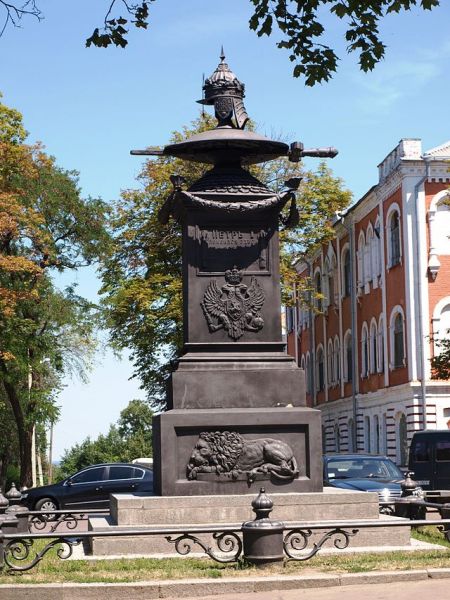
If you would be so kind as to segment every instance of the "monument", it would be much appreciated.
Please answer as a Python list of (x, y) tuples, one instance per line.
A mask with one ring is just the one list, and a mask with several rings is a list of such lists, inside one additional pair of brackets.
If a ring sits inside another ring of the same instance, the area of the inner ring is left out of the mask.
[[(172, 156), (185, 160), (210, 164), (211, 168), (187, 190), (181, 177), (172, 175), (173, 190), (159, 213), (162, 224), (174, 217), (182, 227), (184, 338), (183, 353), (172, 376), (168, 401), (169, 411), (156, 417), (153, 424), (155, 493), (163, 496), (180, 495), (255, 493), (263, 480), (267, 491), (317, 492), (322, 490), (321, 441), (320, 412), (306, 407), (304, 373), (284, 350), (282, 338), (278, 229), (296, 219), (295, 192), (301, 180), (292, 178), (282, 193), (276, 193), (249, 173), (248, 166), (283, 157), (298, 162), (303, 155), (334, 156), (337, 152), (331, 148), (305, 151), (300, 143), (288, 145), (245, 129), (248, 118), (244, 104), (244, 86), (230, 69), (222, 52), (220, 64), (204, 84), (202, 104), (214, 107), (217, 125), (214, 129), (195, 135), (183, 142), (169, 145), (160, 150), (150, 149), (133, 153)], [(287, 203), (291, 203), (289, 219), (282, 221), (281, 212)]]
[[(334, 148), (305, 150), (300, 143), (287, 144), (269, 139), (244, 128), (248, 119), (243, 102), (244, 87), (227, 65), (222, 52), (220, 65), (204, 83), (202, 104), (214, 106), (218, 126), (174, 145), (131, 152), (142, 155), (164, 155), (210, 164), (211, 168), (188, 189), (176, 172), (172, 177), (173, 189), (159, 214), (163, 225), (170, 217), (178, 220), (182, 228), (184, 349), (172, 376), (168, 399), (169, 410), (154, 418), (154, 493), (111, 494), (109, 516), (89, 518), (92, 551), (95, 555), (170, 554), (166, 538), (96, 537), (96, 531), (120, 532), (126, 527), (175, 526), (181, 530), (185, 525), (240, 524), (252, 518), (251, 502), (263, 486), (274, 501), (274, 518), (287, 522), (319, 523), (340, 519), (379, 519), (378, 495), (329, 488), (322, 490), (321, 411), (306, 407), (304, 373), (285, 351), (281, 329), (279, 254), (278, 229), (296, 222), (295, 192), (300, 180), (290, 179), (282, 193), (275, 193), (249, 173), (248, 166), (284, 157), (297, 162), (304, 156), (335, 156)], [(357, 546), (404, 545), (410, 540), (408, 528), (367, 527), (351, 544)], [(206, 533), (202, 538), (205, 547), (218, 544), (214, 537)], [(289, 217), (282, 218), (282, 209), (290, 202)]]

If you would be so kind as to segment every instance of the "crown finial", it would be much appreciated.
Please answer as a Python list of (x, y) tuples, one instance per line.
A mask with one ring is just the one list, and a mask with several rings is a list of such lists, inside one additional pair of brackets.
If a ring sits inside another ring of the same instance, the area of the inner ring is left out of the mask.
[(224, 63), (226, 57), (225, 57), (223, 45), (221, 47), (221, 52), (220, 57), (221, 63)]

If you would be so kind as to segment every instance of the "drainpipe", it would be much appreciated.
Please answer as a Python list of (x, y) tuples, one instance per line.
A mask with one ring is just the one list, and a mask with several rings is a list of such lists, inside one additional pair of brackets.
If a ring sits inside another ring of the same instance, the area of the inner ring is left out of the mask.
[(426, 241), (421, 239), (418, 207), (419, 199), (419, 188), (428, 180), (430, 172), (430, 158), (423, 156), (422, 157), (425, 162), (426, 173), (414, 187), (415, 207), (415, 222), (417, 237), (417, 245), (419, 249), (418, 255), (417, 268), (418, 307), (418, 315), (420, 338), (420, 343), (419, 350), (420, 354), (421, 370), (420, 376), (421, 388), (422, 411), (423, 417), (423, 429), (427, 430), (427, 403), (426, 401), (425, 358), (423, 332), (423, 317), (422, 294), (422, 251), (421, 253), (422, 243)]

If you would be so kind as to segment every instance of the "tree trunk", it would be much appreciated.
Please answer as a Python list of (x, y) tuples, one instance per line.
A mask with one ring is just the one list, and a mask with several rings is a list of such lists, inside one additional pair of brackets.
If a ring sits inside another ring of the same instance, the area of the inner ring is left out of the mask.
[[(20, 468), (20, 487), (31, 487), (32, 483), (32, 471), (31, 466), (32, 454), (31, 450), (32, 442), (32, 435), (33, 425), (26, 424), (23, 411), (17, 391), (13, 384), (7, 381), (2, 381), (6, 393), (6, 397), (11, 407), (17, 427), (18, 440), (19, 444)], [(7, 372), (5, 366), (0, 364), (0, 367), (4, 374)]]
[(0, 458), (1, 463), (0, 470), (0, 488), (5, 494), (6, 488), (5, 490), (6, 483), (7, 471), (9, 464), (9, 453), (7, 447)]

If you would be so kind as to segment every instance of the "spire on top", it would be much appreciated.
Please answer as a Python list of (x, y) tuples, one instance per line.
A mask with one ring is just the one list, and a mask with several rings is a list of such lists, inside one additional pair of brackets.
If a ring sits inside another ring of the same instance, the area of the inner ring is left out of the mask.
[(221, 47), (221, 52), (220, 57), (221, 63), (224, 63), (226, 57), (225, 57), (223, 45)]

